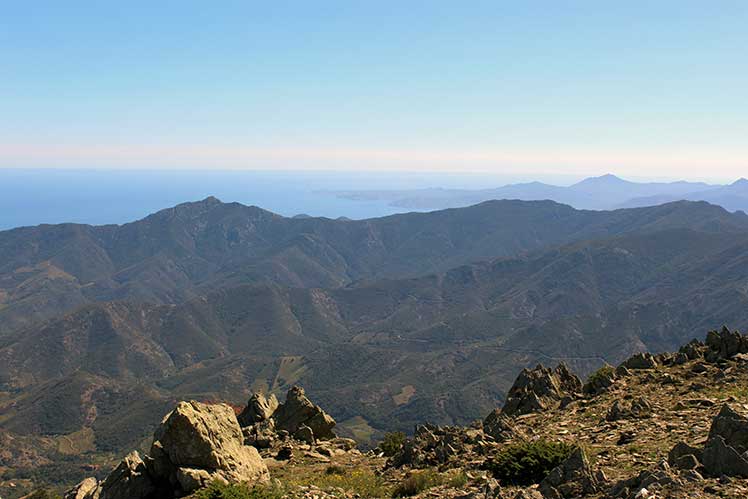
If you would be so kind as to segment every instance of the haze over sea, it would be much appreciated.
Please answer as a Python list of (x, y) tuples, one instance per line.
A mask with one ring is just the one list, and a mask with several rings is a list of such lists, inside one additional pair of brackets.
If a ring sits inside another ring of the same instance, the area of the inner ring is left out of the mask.
[[(448, 173), (400, 172), (281, 171), (199, 170), (136, 170), (0, 169), (0, 230), (46, 223), (120, 224), (136, 220), (156, 211), (181, 203), (215, 196), (225, 202), (238, 202), (263, 208), (285, 216), (304, 214), (334, 218), (343, 216), (354, 219), (376, 217), (409, 210), (392, 206), (386, 201), (355, 201), (339, 198), (326, 191), (373, 189), (416, 189), (434, 187), (475, 189), (499, 186), (508, 183), (529, 180), (516, 175)], [(544, 181), (566, 184), (574, 182), (578, 177), (557, 175), (541, 177)]]

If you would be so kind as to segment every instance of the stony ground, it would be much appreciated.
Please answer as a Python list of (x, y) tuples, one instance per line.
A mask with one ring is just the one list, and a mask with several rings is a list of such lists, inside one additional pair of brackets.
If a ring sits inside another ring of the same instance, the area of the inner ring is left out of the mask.
[[(657, 470), (677, 442), (685, 442), (697, 447), (705, 444), (713, 419), (724, 403), (748, 415), (748, 358), (741, 355), (717, 365), (701, 359), (688, 361), (681, 365), (659, 366), (654, 369), (631, 369), (626, 375), (618, 377), (605, 392), (569, 402), (566, 407), (515, 416), (516, 429), (531, 440), (542, 439), (567, 442), (585, 448), (594, 470), (602, 470), (607, 480), (606, 490), (620, 480), (625, 480), (647, 471)], [(486, 457), (474, 447), (432, 467), (386, 467), (387, 459), (374, 453), (342, 452), (328, 456), (319, 454), (313, 446), (304, 445), (294, 448), (292, 460), (280, 460), (270, 457), (273, 451), (266, 451), (266, 459), (274, 479), (283, 484), (289, 497), (319, 498), (336, 497), (387, 497), (411, 474), (428, 473), (432, 485), (414, 497), (474, 498), (493, 497), (531, 497), (535, 488), (499, 487), (481, 467)], [(748, 498), (748, 480), (728, 477), (712, 478), (700, 477), (696, 480), (662, 486), (656, 493), (642, 494), (640, 498)], [(644, 400), (645, 409), (636, 414), (626, 413), (630, 403)], [(608, 414), (616, 403), (623, 408), (617, 416)], [(587, 496), (593, 498), (606, 498), (607, 490)], [(500, 448), (501, 444), (492, 443), (490, 448)]]
[[(180, 467), (180, 450), (194, 447), (196, 433), (221, 463), (233, 461), (252, 445), (256, 447), (239, 468), (191, 470), (189, 485), (179, 477), (182, 488), (172, 490), (170, 497), (197, 490), (198, 497), (245, 497), (253, 499), (305, 498), (310, 499), (403, 497), (461, 499), (657, 499), (748, 498), (748, 337), (726, 331), (710, 333), (706, 343), (691, 343), (675, 354), (636, 355), (617, 368), (603, 368), (584, 384), (563, 366), (522, 371), (507, 397), (507, 404), (468, 428), (419, 425), (410, 439), (366, 452), (359, 451), (350, 439), (331, 438), (334, 421), (294, 386), (283, 403), (255, 395), (237, 419), (229, 406), (182, 402), (162, 425), (149, 457), (129, 456), (120, 466), (120, 474), (131, 478), (97, 483), (86, 493), (67, 495), (65, 499), (105, 499), (124, 497), (152, 498), (152, 483), (175, 483), (173, 479), (157, 482), (157, 469), (166, 477)], [(570, 449), (532, 485), (517, 486), (495, 479), (497, 457), (519, 444)], [(270, 477), (271, 485), (253, 496), (199, 495), (212, 475), (232, 478), (231, 471), (242, 468)]]

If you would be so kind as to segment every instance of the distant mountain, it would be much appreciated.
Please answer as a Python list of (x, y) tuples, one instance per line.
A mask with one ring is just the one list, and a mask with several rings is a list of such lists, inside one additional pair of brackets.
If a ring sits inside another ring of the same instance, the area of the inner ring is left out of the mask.
[(662, 194), (634, 198), (620, 205), (621, 208), (625, 208), (649, 206), (670, 202), (681, 199), (697, 201), (704, 201), (721, 206), (731, 211), (741, 211), (748, 212), (748, 179), (742, 178), (731, 184), (702, 191), (693, 191), (678, 196)]
[(320, 218), (286, 218), (261, 209), (209, 198), (199, 202), (182, 204), (123, 226), (45, 225), (0, 232), (0, 336), (92, 302), (122, 300), (160, 304), (180, 303), (222, 287), (252, 282), (269, 282), (298, 287), (339, 287), (361, 279), (415, 276), (444, 270), (475, 261), (518, 254), (551, 245), (638, 230), (657, 223), (678, 226), (708, 225), (744, 227), (748, 218), (730, 215), (715, 207), (683, 204), (645, 210), (605, 213), (577, 210), (552, 202), (492, 201), (468, 208), (430, 213), (411, 213), (361, 221), (335, 220)]
[[(322, 219), (287, 219), (255, 208), (209, 200), (177, 206), (123, 227), (43, 226), (0, 233), (5, 320), (15, 319), (0, 340), (0, 428), (18, 437), (13, 441), (41, 449), (63, 437), (78, 442), (83, 438), (93, 454), (65, 458), (82, 466), (103, 453), (136, 447), (175, 399), (190, 398), (243, 403), (252, 389), (279, 393), (298, 381), (340, 421), (342, 430), (376, 435), (387, 429), (409, 429), (415, 422), (465, 423), (499, 404), (520, 367), (563, 359), (582, 374), (607, 362), (616, 363), (637, 350), (668, 350), (724, 322), (740, 327), (748, 326), (748, 217), (706, 203), (680, 202), (654, 207), (609, 211), (580, 211), (550, 202), (495, 201), (468, 208), (425, 214), (411, 214), (357, 222)], [(19, 319), (22, 308), (46, 320)], [(40, 449), (39, 463), (53, 455)]]
[[(721, 187), (696, 182), (642, 183), (627, 181), (611, 174), (589, 178), (567, 187), (556, 186), (537, 182), (513, 184), (497, 188), (477, 190), (437, 189), (386, 191), (348, 191), (335, 193), (339, 197), (351, 200), (388, 201), (394, 206), (412, 209), (440, 209), (466, 206), (494, 199), (551, 200), (581, 209), (605, 210), (620, 207), (646, 206), (686, 199), (710, 201), (706, 198), (691, 198), (685, 196), (695, 192), (705, 193)], [(650, 199), (642, 204), (629, 204), (635, 199)], [(745, 209), (748, 205), (741, 202), (737, 205)], [(663, 202), (651, 203), (652, 199)]]

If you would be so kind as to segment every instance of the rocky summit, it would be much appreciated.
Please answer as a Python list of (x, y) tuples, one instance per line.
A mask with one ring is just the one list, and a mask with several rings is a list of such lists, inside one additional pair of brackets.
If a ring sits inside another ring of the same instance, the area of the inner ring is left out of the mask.
[(649, 499), (748, 498), (748, 372), (747, 337), (726, 328), (708, 333), (706, 342), (692, 341), (674, 353), (632, 356), (617, 367), (605, 366), (583, 383), (563, 365), (551, 369), (541, 366), (520, 373), (504, 405), (467, 427), (419, 424), (411, 435), (390, 432), (376, 448), (362, 452), (351, 439), (335, 436), (333, 418), (308, 398), (300, 386), (290, 388), (283, 403), (261, 393), (252, 394), (245, 408), (235, 409), (223, 404), (181, 402), (160, 422), (147, 455), (134, 450), (103, 478), (87, 478), (66, 492), (65, 499), (152, 499), (164, 497), (333, 498), (367, 498), (402, 497), (464, 499)]

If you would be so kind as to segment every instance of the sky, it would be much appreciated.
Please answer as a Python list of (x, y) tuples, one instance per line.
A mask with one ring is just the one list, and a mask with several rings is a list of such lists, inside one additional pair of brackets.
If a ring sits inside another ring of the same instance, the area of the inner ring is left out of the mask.
[(581, 175), (611, 172), (630, 177), (732, 180), (748, 173), (748, 1), (571, 1), (339, 1), (212, 2), (183, 0), (109, 2), (0, 0), (0, 168), (224, 169), (441, 171)]

